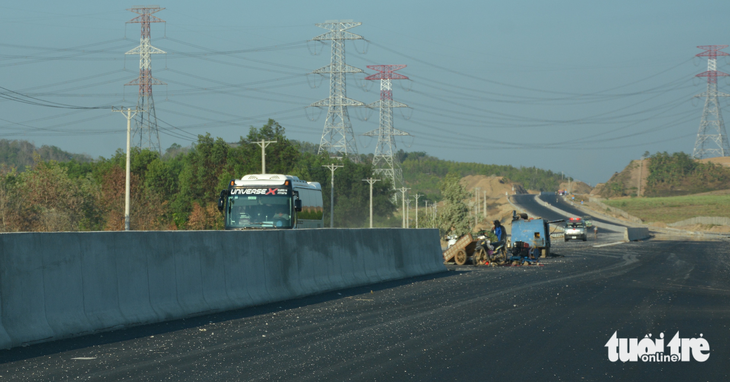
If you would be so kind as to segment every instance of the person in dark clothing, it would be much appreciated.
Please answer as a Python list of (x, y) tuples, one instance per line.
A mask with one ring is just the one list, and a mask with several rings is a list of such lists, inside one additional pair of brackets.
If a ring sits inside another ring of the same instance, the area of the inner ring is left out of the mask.
[(495, 220), (494, 223), (493, 221), (494, 225), (493, 231), (495, 235), (497, 238), (497, 242), (503, 242), (505, 238), (505, 231), (499, 220)]

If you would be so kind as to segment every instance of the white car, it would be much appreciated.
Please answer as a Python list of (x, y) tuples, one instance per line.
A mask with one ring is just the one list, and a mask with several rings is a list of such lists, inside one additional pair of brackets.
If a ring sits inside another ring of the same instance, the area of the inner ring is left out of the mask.
[(564, 241), (568, 241), (571, 239), (580, 239), (584, 241), (588, 240), (587, 239), (586, 230), (586, 225), (584, 221), (580, 218), (570, 218), (566, 223), (564, 230)]

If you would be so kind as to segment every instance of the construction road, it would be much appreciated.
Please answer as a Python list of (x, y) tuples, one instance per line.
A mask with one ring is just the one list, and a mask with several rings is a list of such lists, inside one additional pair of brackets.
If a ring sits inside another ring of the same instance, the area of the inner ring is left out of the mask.
[[(617, 244), (599, 235), (598, 241), (556, 242), (553, 252), (557, 255), (541, 262), (541, 266), (517, 267), (448, 266), (450, 270), (441, 274), (333, 292), (307, 298), (225, 313), (18, 348), (0, 352), (0, 380), (37, 381), (277, 381), (402, 381), (406, 380), (453, 381), (600, 380), (665, 381), (718, 381), (730, 379), (730, 254), (727, 241), (649, 241)], [(703, 338), (710, 350), (700, 349), (685, 362), (610, 361), (607, 343), (616, 332), (618, 338), (643, 340), (644, 336), (663, 337), (666, 346), (678, 331), (678, 338)]]

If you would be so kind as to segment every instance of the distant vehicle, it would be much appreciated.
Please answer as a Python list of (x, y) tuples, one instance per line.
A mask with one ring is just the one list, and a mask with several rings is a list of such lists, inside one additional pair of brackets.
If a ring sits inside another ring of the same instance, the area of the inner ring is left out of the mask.
[(568, 241), (571, 239), (580, 239), (584, 241), (588, 240), (587, 239), (586, 232), (586, 225), (584, 220), (578, 217), (570, 218), (566, 223), (564, 231), (564, 241)]
[(585, 225), (588, 229), (589, 228), (593, 226), (592, 220), (592, 217), (588, 216), (584, 216), (583, 219), (585, 223)]
[(221, 190), (218, 207), (223, 214), (226, 230), (261, 229), (323, 228), (323, 204), (321, 186), (318, 182), (306, 182), (295, 176), (278, 174), (249, 174), (240, 179), (232, 179), (227, 190)]

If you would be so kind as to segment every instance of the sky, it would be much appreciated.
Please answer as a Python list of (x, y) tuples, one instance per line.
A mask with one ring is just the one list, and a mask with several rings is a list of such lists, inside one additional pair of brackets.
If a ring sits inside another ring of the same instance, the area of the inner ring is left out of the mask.
[[(730, 45), (727, 18), (730, 14), (730, 0), (565, 1), (518, 0), (514, 1), (279, 1), (257, 2), (179, 0), (156, 4), (164, 9), (154, 15), (166, 22), (151, 24), (151, 45), (168, 53), (152, 55), (152, 76), (167, 84), (152, 87), (162, 151), (174, 144), (190, 146), (205, 132), (233, 143), (271, 118), (283, 125), (288, 138), (319, 144), (327, 111), (307, 106), (328, 96), (329, 79), (311, 72), (330, 63), (330, 46), (310, 40), (327, 31), (314, 25), (331, 20), (352, 20), (363, 24), (349, 30), (364, 39), (346, 42), (346, 63), (365, 71), (347, 77), (347, 97), (369, 104), (379, 99), (379, 82), (363, 80), (374, 72), (367, 65), (406, 64), (399, 72), (410, 79), (393, 81), (393, 99), (410, 107), (393, 111), (395, 128), (413, 135), (395, 139), (398, 150), (421, 151), (445, 160), (542, 168), (567, 175), (595, 186), (647, 152), (692, 152), (703, 111), (704, 98), (693, 97), (706, 91), (706, 80), (694, 76), (707, 70), (707, 59), (698, 57), (700, 45)], [(24, 139), (40, 145), (53, 145), (70, 152), (108, 158), (126, 145), (126, 119), (110, 107), (136, 107), (138, 86), (124, 86), (139, 76), (139, 56), (124, 54), (139, 45), (140, 24), (128, 22), (138, 15), (127, 10), (138, 4), (115, 1), (68, 0), (63, 2), (34, 0), (0, 5), (0, 111), (0, 139)], [(350, 108), (349, 113), (359, 153), (373, 153), (377, 139), (362, 135), (378, 128), (378, 109)], [(718, 82), (719, 91), (730, 93), (730, 80), (722, 77)], [(718, 70), (730, 73), (729, 59), (718, 58)], [(727, 97), (721, 100), (724, 115), (730, 110)]]

